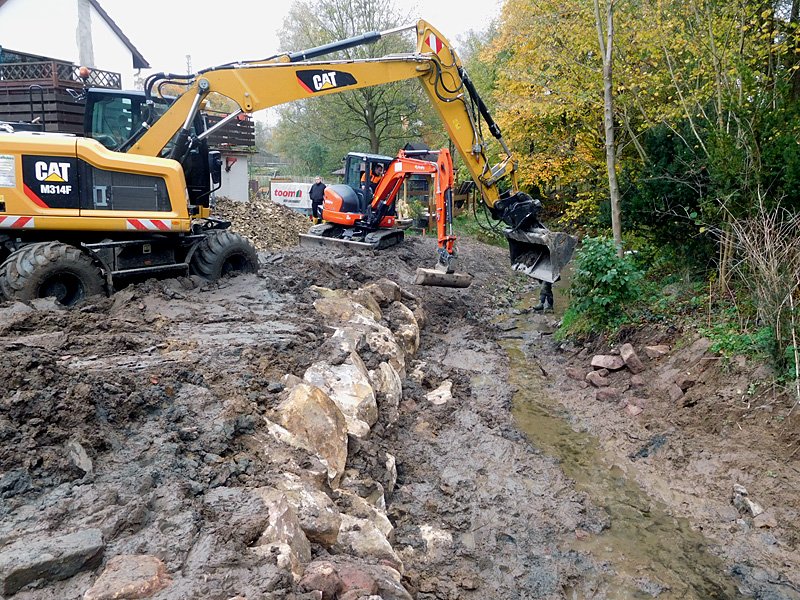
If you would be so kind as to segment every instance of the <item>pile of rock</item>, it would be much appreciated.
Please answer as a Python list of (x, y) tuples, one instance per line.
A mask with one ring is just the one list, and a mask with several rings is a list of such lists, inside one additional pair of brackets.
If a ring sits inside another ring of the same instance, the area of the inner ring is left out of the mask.
[[(610, 354), (594, 355), (591, 360), (592, 371), (586, 371), (573, 367), (567, 367), (566, 372), (568, 377), (582, 382), (584, 387), (593, 386), (596, 400), (604, 402), (618, 402), (632, 417), (642, 413), (647, 404), (646, 381), (641, 375), (647, 368), (631, 344), (625, 343), (617, 350)], [(648, 357), (655, 359), (665, 355), (669, 350), (668, 346), (658, 345), (645, 348)], [(624, 372), (626, 376), (620, 376)]]
[[(264, 551), (280, 556), (305, 591), (321, 590), (323, 598), (353, 598), (378, 594), (385, 600), (411, 597), (400, 583), (403, 570), (402, 560), (392, 547), (393, 527), (386, 515), (386, 497), (393, 491), (397, 478), (394, 456), (378, 452), (378, 466), (367, 475), (347, 465), (349, 446), (365, 443), (381, 412), (385, 417), (384, 426), (389, 426), (398, 418), (407, 361), (419, 348), (420, 328), (425, 320), (421, 307), (410, 308), (402, 302), (403, 292), (393, 281), (383, 280), (355, 291), (312, 288), (319, 296), (313, 306), (336, 330), (320, 351), (320, 359), (307, 369), (302, 379), (291, 375), (284, 376), (284, 400), (265, 419), (274, 438), (314, 455), (325, 468), (316, 487), (297, 480), (274, 494), (275, 498), (286, 497), (276, 524), (263, 534)], [(308, 539), (331, 551), (332, 557), (312, 562)], [(368, 355), (372, 368), (368, 368), (361, 354)], [(323, 490), (332, 490), (333, 502)]]
[[(379, 457), (383, 472), (367, 477), (347, 465), (349, 444), (366, 440), (378, 419), (379, 399), (390, 424), (397, 419), (407, 356), (413, 355), (419, 347), (420, 322), (424, 320), (421, 308), (411, 309), (401, 302), (401, 288), (388, 279), (353, 292), (313, 287), (320, 296), (313, 305), (328, 323), (336, 323), (335, 333), (322, 348), (321, 358), (307, 369), (302, 379), (291, 375), (284, 376), (285, 399), (267, 419), (269, 430), (278, 440), (315, 455), (326, 468), (325, 482), (335, 493), (338, 504), (335, 516), (326, 531), (319, 531), (319, 525), (299, 523), (306, 534), (338, 555), (347, 555), (380, 561), (398, 585), (403, 571), (402, 561), (392, 547), (393, 528), (386, 515), (386, 494), (391, 494), (397, 478), (394, 458), (386, 452)], [(329, 582), (337, 577), (321, 574), (337, 571), (328, 560), (305, 569), (310, 557), (306, 551), (296, 552), (284, 546), (294, 574), (298, 577), (308, 570), (301, 583), (302, 587), (313, 588), (321, 578)], [(330, 502), (316, 506), (296, 505), (297, 515), (331, 512)], [(375, 368), (369, 369), (361, 356), (362, 351), (368, 353)], [(382, 324), (385, 312), (393, 329)]]
[(298, 245), (298, 233), (306, 233), (311, 225), (309, 219), (291, 208), (263, 199), (255, 199), (244, 203), (224, 197), (218, 197), (212, 212), (213, 217), (231, 221), (233, 230), (248, 238), (258, 251), (271, 251)]
[[(123, 541), (104, 542), (108, 532), (93, 527), (65, 535), (24, 536), (0, 551), (0, 596), (11, 596), (30, 585), (43, 586), (75, 577), (75, 586), (85, 581), (83, 600), (160, 597), (173, 599), (193, 597), (199, 573), (211, 568), (249, 569), (260, 590), (278, 586), (308, 593), (308, 597), (347, 600), (363, 597), (386, 600), (410, 600), (411, 596), (401, 583), (404, 568), (401, 556), (393, 546), (394, 532), (385, 508), (398, 480), (394, 456), (380, 449), (370, 431), (376, 426), (389, 427), (398, 419), (408, 362), (417, 351), (425, 316), (415, 298), (387, 279), (351, 292), (314, 287), (316, 311), (334, 332), (319, 349), (318, 358), (300, 378), (286, 373), (281, 382), (273, 382), (280, 399), (263, 416), (265, 427), (254, 427), (251, 444), (266, 455), (265, 463), (284, 466), (265, 487), (236, 487), (223, 484), (197, 493), (197, 510), (207, 524), (185, 559), (176, 559), (187, 571), (171, 572), (169, 562), (177, 558), (169, 552), (136, 553), (136, 547)], [(177, 436), (197, 436), (197, 427), (178, 430)], [(106, 561), (100, 576), (90, 574)], [(222, 460), (208, 452), (202, 460)]]

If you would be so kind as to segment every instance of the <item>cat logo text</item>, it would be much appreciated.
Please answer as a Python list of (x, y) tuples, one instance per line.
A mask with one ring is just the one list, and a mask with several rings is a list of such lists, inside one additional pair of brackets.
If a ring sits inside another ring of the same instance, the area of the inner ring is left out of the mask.
[(299, 85), (308, 92), (312, 94), (340, 88), (357, 84), (356, 78), (351, 74), (341, 71), (315, 70), (298, 71), (297, 76)]

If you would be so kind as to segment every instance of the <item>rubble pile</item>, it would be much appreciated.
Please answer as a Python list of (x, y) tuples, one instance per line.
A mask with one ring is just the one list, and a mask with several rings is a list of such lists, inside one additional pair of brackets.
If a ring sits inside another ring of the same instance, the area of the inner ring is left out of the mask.
[[(411, 600), (402, 584), (404, 560), (393, 545), (394, 528), (387, 516), (387, 500), (395, 489), (398, 476), (394, 457), (370, 441), (371, 430), (378, 422), (383, 429), (397, 423), (408, 362), (418, 349), (425, 316), (417, 301), (392, 281), (383, 279), (355, 290), (335, 290), (312, 285), (313, 312), (335, 328), (301, 377), (286, 372), (280, 381), (242, 379), (249, 399), (225, 400), (210, 382), (216, 377), (211, 369), (179, 367), (176, 381), (152, 360), (169, 346), (147, 350), (137, 359), (148, 363), (147, 393), (127, 388), (137, 369), (122, 378), (108, 379), (93, 356), (87, 363), (62, 350), (70, 343), (64, 334), (5, 339), (15, 349), (48, 348), (40, 376), (71, 381), (66, 389), (52, 393), (67, 402), (57, 410), (77, 410), (74, 397), (80, 387), (89, 413), (96, 404), (103, 415), (100, 435), (114, 437), (127, 456), (106, 455), (107, 443), (88, 430), (47, 430), (58, 439), (45, 468), (34, 467), (33, 460), (0, 478), (0, 512), (5, 522), (0, 531), (0, 595), (30, 600), (41, 597), (82, 597), (87, 600), (132, 597), (182, 598), (272, 598), (271, 591), (293, 589), (333, 598), (380, 597), (386, 600)], [(105, 301), (110, 318), (154, 323), (165, 308), (157, 298), (163, 294), (179, 313), (194, 304), (187, 296), (200, 292), (192, 279), (152, 282), (154, 295), (142, 295), (144, 288), (130, 288)], [(10, 401), (0, 407), (6, 427), (19, 431), (32, 426), (45, 427), (41, 419), (29, 419), (41, 398), (28, 388), (18, 393), (21, 410), (14, 410)], [(3, 308), (6, 321), (13, 324), (34, 314), (44, 319), (64, 319), (63, 308), (38, 300), (39, 309), (17, 303)], [(22, 496), (37, 489), (47, 510), (26, 509)], [(113, 409), (95, 390), (95, 383), (124, 402)], [(136, 412), (140, 395), (152, 419)], [(253, 287), (242, 276), (231, 283)], [(256, 357), (253, 349), (241, 350), (243, 357)], [(68, 481), (55, 485), (59, 471)], [(138, 423), (132, 432), (125, 431), (130, 422)]]
[(258, 199), (242, 202), (225, 197), (218, 197), (212, 212), (213, 217), (231, 221), (233, 230), (248, 238), (258, 251), (271, 251), (298, 245), (298, 234), (307, 232), (310, 225), (309, 219), (291, 208), (263, 199)]

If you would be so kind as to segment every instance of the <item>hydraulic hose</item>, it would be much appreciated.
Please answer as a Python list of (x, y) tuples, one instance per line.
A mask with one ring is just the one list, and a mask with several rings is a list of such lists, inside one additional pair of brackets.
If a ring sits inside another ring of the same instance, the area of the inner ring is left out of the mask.
[(498, 140), (502, 139), (502, 135), (499, 126), (496, 124), (489, 111), (463, 67), (458, 67), (458, 71), (464, 86), (467, 90), (472, 100), (477, 106), (480, 113), (483, 117), (489, 127), (491, 133)]

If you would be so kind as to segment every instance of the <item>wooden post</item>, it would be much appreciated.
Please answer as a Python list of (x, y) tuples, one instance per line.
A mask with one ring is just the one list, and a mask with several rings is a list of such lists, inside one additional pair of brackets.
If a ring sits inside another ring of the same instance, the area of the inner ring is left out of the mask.
[(59, 86), (58, 75), (58, 70), (56, 62), (50, 62), (51, 73), (52, 77), (52, 86), (57, 90)]

